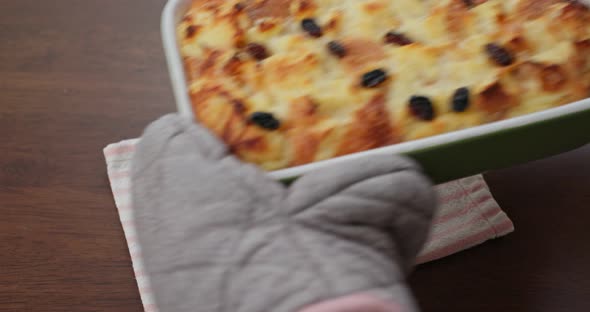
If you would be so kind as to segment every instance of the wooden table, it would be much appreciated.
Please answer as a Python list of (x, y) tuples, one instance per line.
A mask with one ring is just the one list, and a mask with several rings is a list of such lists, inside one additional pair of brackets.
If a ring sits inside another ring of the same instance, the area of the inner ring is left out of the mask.
[[(141, 305), (122, 231), (110, 191), (101, 150), (107, 143), (138, 136), (146, 124), (161, 115), (175, 109), (160, 41), (159, 18), (165, 0), (1, 0), (0, 5), (0, 173), (0, 311), (141, 311)], [(515, 221), (517, 231), (505, 238), (493, 241), (468, 251), (419, 267), (410, 280), (425, 311), (590, 311), (590, 146), (558, 157), (488, 174), (487, 178), (499, 203)]]

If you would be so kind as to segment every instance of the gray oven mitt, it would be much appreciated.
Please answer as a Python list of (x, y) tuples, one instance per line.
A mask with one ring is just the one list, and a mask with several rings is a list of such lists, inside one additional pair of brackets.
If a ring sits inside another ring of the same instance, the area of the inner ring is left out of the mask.
[(431, 184), (414, 162), (402, 157), (378, 156), (352, 161), (304, 175), (289, 187), (273, 180), (255, 166), (243, 163), (228, 153), (226, 146), (204, 129), (175, 115), (168, 115), (148, 126), (140, 141), (133, 162), (132, 191), (138, 235), (144, 261), (159, 310), (163, 312), (181, 311), (216, 312), (369, 312), (417, 311), (405, 279), (427, 236), (435, 205), (435, 196)]

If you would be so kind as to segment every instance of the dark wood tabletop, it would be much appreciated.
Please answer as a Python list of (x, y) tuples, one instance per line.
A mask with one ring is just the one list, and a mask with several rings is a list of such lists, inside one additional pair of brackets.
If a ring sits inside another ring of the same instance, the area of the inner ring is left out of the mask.
[[(102, 149), (109, 143), (138, 136), (147, 123), (175, 109), (161, 44), (159, 28), (160, 16), (165, 0), (0, 0), (0, 311), (142, 311), (126, 245), (107, 179)], [(590, 311), (590, 146), (563, 155), (490, 173), (486, 177), (498, 201), (515, 223), (515, 233), (472, 249), (419, 267), (409, 280), (424, 311)]]

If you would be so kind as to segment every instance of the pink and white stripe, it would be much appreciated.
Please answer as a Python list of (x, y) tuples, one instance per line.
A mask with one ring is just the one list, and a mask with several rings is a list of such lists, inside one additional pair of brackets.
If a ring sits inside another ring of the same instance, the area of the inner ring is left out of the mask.
[[(440, 204), (433, 226), (429, 240), (417, 259), (418, 264), (438, 259), (474, 246), (494, 238), (506, 235), (514, 230), (512, 222), (500, 208), (493, 198), (483, 177), (479, 175), (451, 182), (437, 186)], [(148, 277), (144, 270), (141, 253), (141, 247), (137, 242), (133, 216), (133, 208), (130, 193), (130, 163), (135, 150), (137, 139), (123, 141), (107, 146), (103, 151), (106, 159), (108, 175), (119, 215), (128, 245), (137, 282), (145, 312), (158, 312), (151, 289)]]

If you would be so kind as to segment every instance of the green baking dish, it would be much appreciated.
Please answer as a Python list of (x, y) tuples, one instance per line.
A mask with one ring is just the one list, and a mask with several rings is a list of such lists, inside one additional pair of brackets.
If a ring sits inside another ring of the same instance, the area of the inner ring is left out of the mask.
[[(287, 181), (292, 180), (303, 174), (332, 164), (346, 162), (352, 159), (377, 154), (393, 155), (398, 154), (406, 155), (418, 161), (433, 180), (438, 183), (546, 157), (571, 150), (590, 143), (590, 98), (578, 102), (523, 116), (462, 130), (358, 153), (300, 166), (269, 172), (274, 178)], [(176, 27), (182, 18), (192, 0), (169, 0), (162, 14), (162, 37), (175, 97), (179, 113), (193, 119), (192, 108), (188, 93), (183, 64), (176, 36)]]

